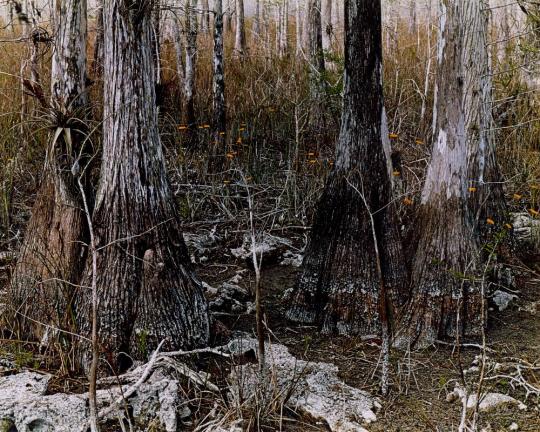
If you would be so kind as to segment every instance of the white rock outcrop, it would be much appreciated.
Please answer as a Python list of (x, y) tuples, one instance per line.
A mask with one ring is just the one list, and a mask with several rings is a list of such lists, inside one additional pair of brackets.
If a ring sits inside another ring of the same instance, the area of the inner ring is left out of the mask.
[[(13, 426), (19, 432), (86, 432), (88, 428), (89, 409), (88, 404), (88, 394), (65, 394), (61, 393), (50, 395), (46, 394), (51, 375), (32, 372), (23, 372), (18, 374), (0, 377), (0, 432), (10, 431)], [(139, 387), (135, 395), (123, 405), (112, 411), (104, 420), (122, 418), (125, 414), (126, 404), (130, 408), (132, 415), (142, 432), (151, 421), (159, 424), (166, 432), (177, 432), (179, 423), (178, 408), (181, 404), (178, 382), (162, 374), (158, 371)], [(108, 405), (114, 400), (118, 400), (121, 394), (119, 386), (109, 389), (97, 391), (98, 409)], [(123, 392), (130, 385), (124, 385)]]
[[(244, 399), (255, 396), (258, 388), (266, 386), (275, 387), (271, 389), (266, 388), (263, 393), (268, 394), (280, 394), (287, 406), (292, 409), (307, 414), (313, 418), (327, 423), (332, 432), (366, 432), (364, 426), (376, 420), (376, 412), (381, 406), (377, 399), (366, 392), (348, 385), (338, 377), (338, 367), (332, 364), (319, 362), (312, 363), (298, 359), (291, 354), (286, 346), (277, 344), (266, 345), (265, 352), (267, 369), (261, 381), (257, 365), (249, 364), (235, 367), (231, 373), (232, 389), (232, 400), (238, 402), (240, 393)], [(257, 343), (255, 339), (246, 338), (233, 340), (229, 344), (229, 350), (233, 353), (245, 353), (250, 347), (256, 352)]]

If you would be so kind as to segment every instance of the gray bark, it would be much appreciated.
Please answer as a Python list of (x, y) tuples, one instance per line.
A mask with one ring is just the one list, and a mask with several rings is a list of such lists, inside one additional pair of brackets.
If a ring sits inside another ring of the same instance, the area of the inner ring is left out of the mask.
[[(155, 85), (156, 73), (152, 47), (152, 1), (105, 0), (104, 9), (105, 44), (104, 75), (108, 77), (105, 84), (102, 167), (92, 221), (98, 254), (96, 281), (99, 301), (97, 310), (98, 316), (100, 345), (107, 354), (109, 363), (118, 371), (130, 365), (129, 357), (142, 359), (164, 339), (169, 349), (183, 349), (207, 344), (209, 334), (209, 321), (206, 302), (199, 281), (192, 268), (181, 230), (176, 207), (167, 179), (164, 155), (158, 131)], [(80, 331), (86, 335), (89, 330), (90, 292), (83, 288), (78, 295), (77, 314)], [(82, 365), (87, 366), (88, 346), (82, 345)], [(93, 273), (89, 265), (82, 286), (88, 286)]]
[(325, 70), (324, 57), (322, 42), (321, 2), (322, 0), (308, 0), (308, 43), (310, 91), (311, 98), (313, 102), (310, 118), (310, 125), (312, 129), (320, 129), (324, 124), (323, 107), (322, 107), (325, 90), (323, 75)]
[(225, 151), (226, 114), (225, 97), (224, 60), (223, 19), (222, 0), (214, 0), (214, 40), (213, 63), (213, 125), (214, 147), (213, 156), (214, 160), (212, 164), (216, 167), (220, 167)]
[(186, 42), (185, 47), (186, 51), (185, 58), (184, 90), (185, 106), (185, 122), (191, 130), (195, 127), (195, 105), (196, 79), (197, 53), (197, 19), (196, 12), (197, 0), (185, 0), (185, 26)]
[[(487, 240), (493, 230), (501, 230), (508, 221), (506, 204), (496, 157), (494, 126), (492, 111), (492, 75), (491, 58), (488, 48), (490, 23), (489, 14), (489, 5), (487, 1), (480, 0), (467, 3), (463, 12), (464, 44), (463, 56), (465, 81), (464, 96), (464, 103), (468, 151), (469, 183), (470, 189), (469, 204), (477, 230), (483, 235), (483, 240)], [(489, 219), (495, 222), (495, 227), (491, 226), (485, 221)]]
[(346, 334), (372, 334), (381, 330), (382, 321), (406, 300), (406, 272), (396, 219), (395, 207), (392, 203), (391, 185), (382, 138), (384, 116), (382, 82), (381, 12), (380, 2), (360, 0), (346, 0), (346, 22), (344, 96), (341, 131), (337, 145), (335, 167), (328, 180), (317, 210), (302, 267), (292, 298), (293, 305), (287, 312), (288, 318), (295, 321), (320, 324), (325, 331)]
[(236, 56), (242, 57), (245, 55), (246, 47), (245, 23), (244, 6), (244, 0), (236, 0), (236, 19), (235, 42), (234, 48)]
[(50, 122), (47, 126), (53, 129), (49, 144), (42, 182), (32, 212), (12, 282), (14, 310), (18, 311), (23, 332), (29, 331), (39, 339), (46, 329), (37, 322), (64, 328), (70, 326), (68, 310), (74, 294), (73, 284), (77, 283), (83, 265), (84, 253), (83, 242), (87, 239), (76, 179), (79, 170), (85, 127), (84, 119), (87, 102), (86, 87), (86, 1), (68, 0), (58, 4), (55, 10), (57, 28), (52, 59), (51, 78), (51, 94), (49, 110)]
[(411, 250), (416, 250), (412, 268), (412, 299), (404, 318), (404, 330), (397, 343), (406, 346), (414, 345), (425, 346), (447, 336), (479, 334), (483, 321), (481, 316), (482, 300), (479, 286), (473, 282), (477, 268), (478, 244), (467, 202), (469, 192), (467, 183), (468, 163), (466, 92), (466, 69), (464, 60), (470, 47), (467, 41), (465, 23), (468, 17), (469, 0), (440, 0), (436, 90), (437, 97), (434, 112), (435, 141), (422, 195), (417, 225), (423, 227)]

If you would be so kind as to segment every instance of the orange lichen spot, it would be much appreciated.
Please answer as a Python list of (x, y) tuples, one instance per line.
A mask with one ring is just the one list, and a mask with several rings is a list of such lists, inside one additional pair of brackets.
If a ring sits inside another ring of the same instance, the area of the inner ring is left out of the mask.
[(311, 164), (315, 164), (317, 163), (317, 159), (310, 159), (308, 162)]
[(538, 216), (540, 213), (540, 212), (539, 212), (536, 210), (532, 208), (530, 210), (529, 208), (529, 213), (533, 216)]
[(232, 182), (229, 180), (225, 180), (222, 182), (226, 185), (228, 185)]
[(204, 123), (203, 128), (207, 129), (211, 127), (210, 126), (209, 124), (205, 124)]
[(308, 156), (313, 157), (311, 156), (315, 156), (315, 153), (313, 152), (308, 152)]
[(179, 125), (178, 128), (180, 130), (187, 130), (188, 128), (188, 126), (184, 125)]
[(198, 127), (199, 129), (203, 129), (206, 127), (203, 125), (199, 125)]
[(226, 155), (226, 157), (229, 159), (233, 159), (235, 155), (233, 154), (235, 153), (229, 152)]
[(389, 136), (390, 139), (398, 139), (399, 135), (395, 133), (390, 133)]
[(240, 130), (238, 131), (242, 132), (246, 130), (245, 127), (242, 127), (238, 129)]
[(407, 198), (406, 197), (403, 201), (404, 204), (409, 206), (413, 204), (413, 201), (411, 199)]
[(533, 190), (538, 190), (540, 187), (537, 185), (531, 185), (530, 189), (531, 188)]
[(477, 188), (475, 187), (470, 187), (468, 188), (469, 192), (473, 193), (477, 191)]
[(397, 171), (393, 171), (393, 176), (398, 177), (401, 175), (401, 172), (396, 170)]
[(515, 200), (519, 200), (523, 197), (521, 196), (523, 195), (515, 193), (513, 196), (513, 197)]
[(489, 218), (487, 218), (486, 221), (487, 224), (490, 225), (495, 225), (495, 221), (493, 219)]
[(511, 229), (514, 227), (509, 223), (508, 223), (504, 225), (506, 226), (505, 227), (510, 230)]
[(334, 165), (334, 161), (330, 159), (329, 158), (328, 163), (331, 167), (332, 166)]
[(242, 138), (240, 137), (239, 136), (236, 142), (238, 144), (242, 144)]
[(423, 145), (424, 143), (424, 141), (420, 139), (416, 139), (415, 142), (417, 145)]
[(222, 131), (223, 132), (219, 132), (220, 137), (221, 136), (225, 136), (226, 133)]

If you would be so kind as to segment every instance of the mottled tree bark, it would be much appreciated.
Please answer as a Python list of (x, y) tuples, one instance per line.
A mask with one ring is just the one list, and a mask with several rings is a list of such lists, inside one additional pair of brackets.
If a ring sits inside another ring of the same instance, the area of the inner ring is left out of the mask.
[(466, 76), (464, 60), (466, 45), (465, 29), (466, 11), (469, 0), (441, 0), (439, 13), (438, 68), (436, 83), (436, 104), (434, 112), (435, 141), (422, 195), (418, 218), (416, 225), (421, 228), (418, 239), (413, 243), (416, 251), (412, 267), (412, 296), (403, 320), (403, 331), (397, 341), (397, 345), (408, 346), (413, 345), (426, 346), (443, 337), (459, 334), (474, 335), (479, 333), (482, 324), (481, 309), (483, 300), (478, 286), (473, 282), (477, 267), (478, 247), (472, 220), (467, 204), (468, 195), (467, 174), (467, 121), (465, 108)]
[(46, 329), (37, 322), (64, 328), (70, 325), (71, 316), (68, 312), (74, 292), (73, 284), (78, 282), (83, 265), (86, 235), (85, 225), (77, 183), (82, 156), (85, 125), (84, 121), (87, 96), (85, 87), (86, 75), (86, 43), (87, 33), (86, 0), (68, 0), (56, 3), (55, 16), (56, 30), (51, 72), (50, 125), (52, 131), (42, 181), (33, 209), (12, 281), (12, 301), (21, 323), (23, 332), (29, 331), (36, 337), (41, 337)]
[(211, 165), (217, 168), (222, 166), (223, 158), (225, 151), (226, 116), (225, 95), (224, 64), (223, 22), (223, 15), (222, 0), (214, 0), (214, 40), (213, 63), (213, 125), (214, 149), (212, 153), (213, 159)]
[[(334, 0), (322, 0), (322, 7), (323, 7), (321, 15), (322, 23), (322, 45), (324, 53), (330, 53), (332, 49), (333, 28), (332, 17), (332, 7)], [(327, 60), (324, 65), (328, 68), (331, 66)]]
[(325, 71), (324, 53), (322, 43), (321, 0), (308, 0), (308, 9), (307, 13), (308, 27), (308, 42), (310, 93), (312, 101), (312, 107), (310, 115), (310, 126), (312, 130), (319, 130), (324, 127), (324, 117), (323, 100), (325, 92), (325, 88), (323, 75)]
[(176, 66), (177, 76), (180, 92), (182, 94), (184, 93), (185, 77), (184, 47), (181, 24), (178, 17), (174, 16), (173, 18), (174, 34), (174, 44), (176, 60)]
[(185, 122), (189, 127), (192, 140), (195, 135), (193, 132), (195, 128), (195, 103), (196, 81), (197, 51), (197, 19), (196, 12), (197, 0), (185, 0), (185, 26), (186, 42), (185, 47), (186, 51), (185, 60), (184, 88), (185, 108)]
[(303, 51), (303, 43), (302, 45), (303, 35), (302, 18), (300, 4), (300, 0), (296, 0), (295, 20), (296, 40), (296, 56), (299, 57), (302, 55)]
[(235, 42), (234, 49), (235, 53), (238, 57), (242, 57), (245, 55), (246, 47), (245, 24), (244, 5), (244, 0), (236, 0), (236, 19)]
[(254, 21), (253, 28), (253, 32), (256, 37), (259, 37), (261, 32), (261, 26), (260, 19), (261, 13), (260, 4), (260, 0), (256, 0), (255, 3)]
[[(469, 206), (473, 216), (476, 229), (481, 235), (482, 241), (489, 241), (493, 231), (500, 231), (508, 221), (508, 217), (501, 177), (496, 158), (494, 127), (492, 111), (492, 70), (489, 50), (489, 3), (484, 0), (465, 3), (463, 14), (464, 42), (463, 56), (465, 80), (464, 97), (465, 117), (468, 148)], [(488, 220), (496, 222), (494, 226), (488, 224)]]
[[(119, 371), (129, 365), (128, 356), (142, 359), (164, 339), (168, 348), (189, 348), (206, 344), (209, 336), (209, 321), (206, 302), (198, 279), (193, 271), (181, 231), (177, 209), (167, 180), (164, 156), (158, 130), (155, 88), (156, 73), (152, 50), (152, 1), (104, 0), (105, 46), (104, 75), (108, 77), (105, 83), (103, 138), (103, 157), (94, 213), (92, 220), (98, 255), (96, 281), (99, 298), (98, 313), (100, 346), (107, 353), (109, 362)], [(81, 332), (88, 335), (90, 323), (90, 294), (86, 288), (80, 291), (77, 305), (77, 317)], [(88, 286), (93, 273), (89, 264), (82, 286)], [(82, 365), (87, 366), (87, 347), (82, 346)]]
[[(343, 334), (370, 334), (381, 331), (381, 304), (387, 304), (383, 311), (391, 317), (394, 310), (406, 300), (407, 278), (394, 205), (392, 204), (391, 185), (383, 143), (383, 117), (381, 22), (381, 3), (365, 0), (346, 0), (346, 22), (344, 93), (342, 124), (336, 152), (335, 168), (328, 180), (318, 207), (299, 278), (292, 296), (293, 305), (286, 314), (289, 319), (300, 322), (321, 324), (325, 331)], [(381, 265), (379, 270), (378, 257)]]
[(210, 16), (209, 1), (207, 0), (201, 0), (201, 31), (204, 33), (208, 33), (210, 30)]

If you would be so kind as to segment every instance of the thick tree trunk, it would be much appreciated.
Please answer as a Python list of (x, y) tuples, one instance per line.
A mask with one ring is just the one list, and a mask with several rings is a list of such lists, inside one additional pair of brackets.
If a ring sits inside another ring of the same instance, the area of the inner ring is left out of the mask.
[(346, 0), (346, 28), (344, 98), (341, 132), (337, 146), (335, 168), (330, 176), (319, 204), (300, 274), (292, 298), (293, 304), (286, 316), (293, 321), (322, 324), (325, 331), (347, 334), (370, 334), (381, 331), (382, 304), (389, 314), (406, 300), (407, 279), (394, 206), (382, 135), (384, 115), (382, 85), (381, 11), (379, 2), (363, 0)]
[(246, 49), (245, 23), (244, 6), (244, 0), (236, 0), (236, 19), (235, 42), (235, 54), (239, 57), (244, 57)]
[(478, 246), (467, 204), (468, 193), (467, 176), (467, 123), (465, 106), (466, 78), (463, 57), (467, 47), (464, 24), (469, 0), (441, 0), (440, 7), (438, 58), (438, 70), (436, 82), (436, 104), (434, 112), (435, 141), (422, 195), (417, 225), (422, 228), (415, 246), (416, 252), (412, 268), (412, 297), (403, 321), (403, 329), (397, 344), (405, 347), (415, 344), (421, 346), (429, 345), (439, 338), (458, 334), (476, 335), (481, 330), (482, 318), (480, 312), (483, 300), (474, 279), (478, 256)]
[[(163, 340), (168, 348), (189, 348), (206, 344), (209, 336), (209, 321), (206, 302), (198, 279), (193, 271), (181, 231), (177, 210), (167, 181), (164, 155), (158, 131), (155, 89), (156, 74), (152, 51), (152, 1), (105, 0), (104, 11), (105, 35), (105, 52), (104, 75), (109, 77), (105, 83), (103, 157), (95, 208), (92, 220), (98, 255), (96, 280), (99, 301), (97, 309), (100, 345), (107, 354), (109, 362), (119, 371), (129, 365), (128, 357), (143, 358)], [(90, 293), (85, 289), (80, 292), (78, 304), (78, 320), (82, 334), (89, 333)], [(82, 286), (88, 286), (93, 273), (89, 265)], [(82, 347), (83, 366), (88, 364), (87, 351)]]
[[(322, 0), (322, 5), (323, 7), (321, 16), (322, 20), (322, 45), (324, 53), (330, 53), (332, 50), (333, 29), (332, 18), (332, 5), (335, 0)], [(328, 69), (331, 66), (328, 61), (324, 63)]]
[(50, 114), (52, 130), (43, 177), (12, 280), (13, 294), (11, 298), (21, 320), (23, 332), (29, 331), (39, 339), (46, 329), (37, 322), (64, 328), (74, 323), (68, 322), (72, 315), (67, 313), (75, 291), (72, 285), (78, 282), (83, 265), (86, 235), (85, 225), (77, 183), (80, 168), (85, 126), (84, 120), (87, 97), (85, 86), (86, 76), (86, 41), (87, 33), (86, 0), (68, 0), (57, 4), (55, 44), (52, 58)]
[(225, 151), (226, 116), (225, 95), (224, 64), (223, 18), (222, 0), (214, 0), (214, 40), (213, 63), (213, 123), (214, 151), (212, 152), (213, 160), (211, 165), (217, 168), (222, 166), (223, 158)]
[[(508, 217), (501, 177), (496, 160), (496, 154), (493, 117), (492, 112), (492, 75), (491, 60), (489, 50), (489, 5), (487, 1), (480, 0), (466, 3), (464, 13), (465, 46), (463, 51), (465, 80), (464, 103), (467, 138), (468, 142), (469, 192), (469, 206), (473, 216), (476, 229), (481, 233), (482, 241), (489, 241), (493, 231), (500, 232), (508, 222)], [(487, 220), (494, 221), (495, 225), (488, 224)]]

